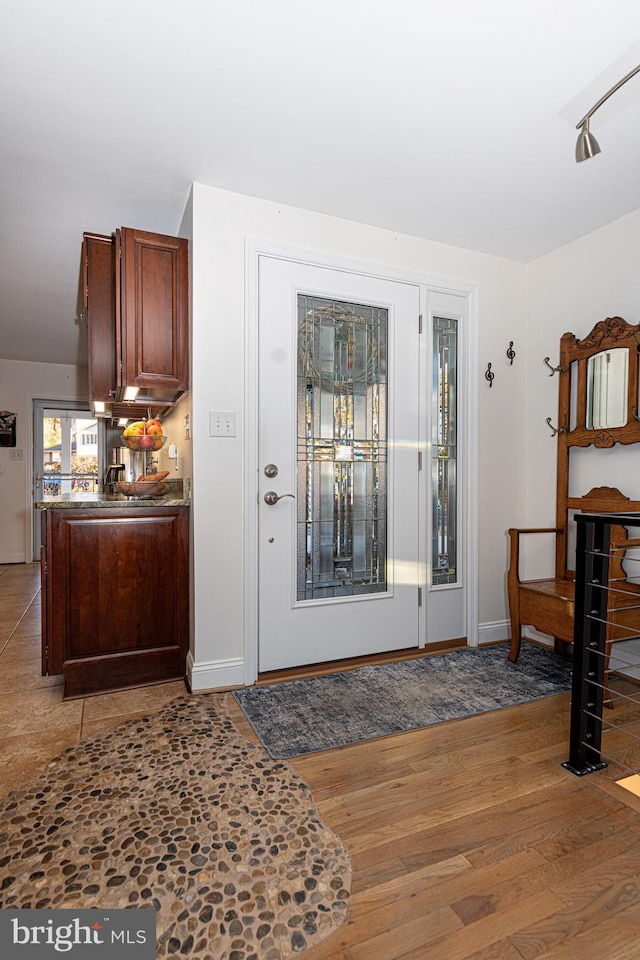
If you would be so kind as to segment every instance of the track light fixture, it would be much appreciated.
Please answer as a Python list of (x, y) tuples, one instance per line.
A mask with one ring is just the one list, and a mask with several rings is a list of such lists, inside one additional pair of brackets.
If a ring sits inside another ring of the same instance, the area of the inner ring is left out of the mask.
[(588, 112), (575, 127), (580, 131), (576, 145), (576, 162), (580, 162), (590, 158), (601, 152), (599, 144), (589, 129), (589, 119), (610, 96), (614, 93), (636, 74), (640, 72), (640, 65), (638, 65), (606, 92)]

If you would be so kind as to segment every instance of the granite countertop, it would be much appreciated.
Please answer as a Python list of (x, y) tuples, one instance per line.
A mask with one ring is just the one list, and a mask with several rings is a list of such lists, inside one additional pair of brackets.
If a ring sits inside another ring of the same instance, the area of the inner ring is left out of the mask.
[(70, 493), (47, 497), (40, 501), (36, 501), (34, 505), (37, 509), (76, 509), (136, 507), (179, 506), (190, 506), (190, 480), (186, 479), (166, 481), (166, 486), (169, 488), (165, 494), (156, 498), (128, 498), (122, 494), (101, 492), (97, 493)]

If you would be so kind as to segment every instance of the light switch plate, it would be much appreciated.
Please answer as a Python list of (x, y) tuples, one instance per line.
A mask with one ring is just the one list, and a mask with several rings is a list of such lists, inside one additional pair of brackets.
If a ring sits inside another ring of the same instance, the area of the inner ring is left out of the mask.
[(235, 437), (237, 433), (236, 416), (236, 412), (214, 411), (209, 411), (209, 435), (213, 437)]

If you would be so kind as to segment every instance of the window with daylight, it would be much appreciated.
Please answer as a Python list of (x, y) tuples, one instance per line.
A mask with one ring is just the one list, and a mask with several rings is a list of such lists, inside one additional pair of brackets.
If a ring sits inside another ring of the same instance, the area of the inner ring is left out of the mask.
[(457, 583), (457, 378), (457, 320), (433, 317), (433, 344), (432, 481), (432, 585)]

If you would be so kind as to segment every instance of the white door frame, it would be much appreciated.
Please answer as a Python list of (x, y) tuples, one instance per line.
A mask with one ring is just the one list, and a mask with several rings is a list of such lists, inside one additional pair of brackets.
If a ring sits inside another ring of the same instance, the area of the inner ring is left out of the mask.
[[(464, 528), (467, 641), (471, 647), (478, 644), (478, 586), (477, 483), (478, 459), (477, 434), (478, 344), (478, 290), (475, 284), (438, 278), (384, 265), (292, 247), (248, 237), (245, 242), (245, 327), (244, 518), (244, 683), (252, 685), (258, 677), (258, 593), (259, 585), (258, 552), (259, 469), (258, 448), (259, 431), (258, 384), (259, 262), (261, 257), (276, 258), (393, 281), (410, 283), (420, 286), (420, 311), (427, 320), (427, 298), (430, 291), (456, 294), (466, 299), (468, 323), (465, 331), (462, 362), (459, 367), (459, 382), (466, 385), (461, 394), (461, 411), (466, 427), (461, 459), (465, 465), (463, 483), (460, 493)], [(423, 335), (420, 340), (421, 369), (430, 370), (431, 347), (430, 338)], [(420, 560), (423, 570), (430, 572), (429, 539), (425, 535)], [(420, 436), (420, 448), (423, 452), (423, 464), (428, 474), (430, 438)], [(419, 610), (419, 631), (422, 638), (426, 629), (426, 603)], [(426, 418), (421, 410), (420, 429), (424, 430)], [(425, 520), (425, 532), (431, 522), (428, 516)], [(423, 390), (422, 404), (428, 402)]]

